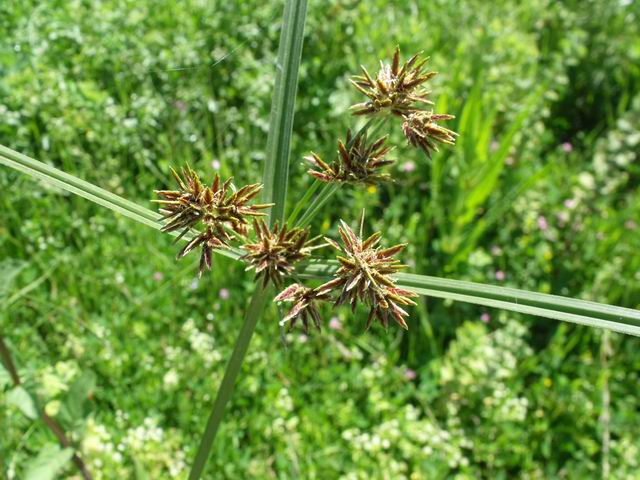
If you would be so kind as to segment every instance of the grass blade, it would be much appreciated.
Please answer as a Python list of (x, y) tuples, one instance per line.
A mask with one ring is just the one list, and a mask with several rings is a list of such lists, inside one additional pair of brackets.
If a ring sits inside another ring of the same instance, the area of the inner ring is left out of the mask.
[[(136, 203), (108, 191), (86, 181), (12, 150), (0, 144), (0, 164), (4, 165), (43, 181), (51, 185), (89, 200), (101, 206), (121, 214), (144, 225), (160, 230), (163, 226), (161, 215)], [(236, 259), (240, 256), (239, 252), (228, 250), (214, 250), (219, 254), (231, 258)], [(187, 234), (180, 240), (187, 241), (191, 239), (193, 235)], [(171, 232), (171, 236), (177, 236), (180, 232)]]
[[(269, 135), (267, 145), (267, 158), (263, 178), (264, 189), (263, 196), (265, 203), (275, 203), (270, 212), (270, 224), (277, 222), (283, 223), (285, 218), (285, 208), (291, 137), (292, 133), (299, 67), (302, 49), (307, 0), (288, 0), (285, 5), (278, 57), (276, 83), (271, 112)], [(240, 332), (220, 386), (188, 480), (198, 480), (205, 466), (217, 432), (223, 417), (225, 407), (231, 397), (232, 391), (266, 300), (266, 290), (258, 286), (246, 313), (243, 326)]]
[(239, 334), (216, 397), (212, 411), (208, 419), (202, 439), (189, 476), (189, 480), (199, 479), (205, 466), (217, 432), (223, 417), (225, 407), (231, 397), (235, 383), (248, 349), (250, 341), (265, 304), (268, 291), (258, 285), (245, 314), (243, 326)]
[(161, 217), (159, 214), (81, 179), (73, 176), (42, 162), (38, 161), (0, 144), (0, 162), (6, 165), (44, 180), (66, 190), (84, 197), (126, 215), (123, 211), (128, 211), (152, 222), (158, 222)]
[[(412, 274), (398, 274), (398, 283), (423, 295), (460, 301), (535, 315), (558, 320), (604, 328), (619, 332), (640, 336), (640, 311), (580, 300), (508, 288)], [(53, 185), (83, 197), (141, 223), (156, 229), (160, 228), (159, 215), (152, 211), (89, 183), (4, 147), (0, 146), (0, 163), (33, 176)], [(300, 273), (301, 278), (328, 279), (336, 268), (334, 261), (316, 261), (308, 263)], [(239, 254), (227, 251), (216, 252), (237, 260)]]
[[(632, 309), (554, 295), (526, 291), (512, 288), (405, 273), (395, 275), (399, 286), (412, 290), (421, 295), (459, 301), (523, 313), (568, 322), (607, 329), (618, 332), (640, 336), (640, 311)], [(329, 279), (337, 267), (335, 262), (312, 261), (308, 263), (299, 273), (300, 278)]]
[(279, 47), (277, 63), (277, 73), (274, 94), (272, 104), (263, 183), (264, 184), (263, 197), (265, 201), (275, 203), (271, 210), (270, 222), (272, 226), (277, 221), (283, 222), (286, 203), (291, 138), (293, 126), (296, 94), (297, 90), (299, 65), (301, 59), (307, 4), (307, 0), (288, 0), (285, 5), (282, 30)]

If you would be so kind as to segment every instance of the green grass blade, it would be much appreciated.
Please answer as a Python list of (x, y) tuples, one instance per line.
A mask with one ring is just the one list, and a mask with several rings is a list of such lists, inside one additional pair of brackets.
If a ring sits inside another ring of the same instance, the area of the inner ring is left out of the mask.
[[(554, 295), (527, 291), (511, 288), (405, 273), (395, 275), (399, 286), (412, 290), (421, 295), (430, 296), (486, 306), (544, 317), (556, 320), (603, 328), (623, 333), (640, 336), (640, 311), (636, 310)], [(329, 279), (337, 267), (336, 262), (311, 261), (299, 270), (300, 278)]]
[(267, 291), (259, 285), (245, 314), (243, 326), (240, 332), (217, 394), (213, 408), (207, 422), (204, 434), (189, 476), (189, 480), (196, 480), (200, 478), (206, 463), (217, 432), (223, 417), (225, 407), (231, 397), (235, 383), (248, 349), (250, 341), (267, 299)]
[(298, 74), (302, 51), (307, 4), (307, 0), (288, 0), (285, 5), (282, 30), (279, 47), (277, 63), (277, 74), (271, 112), (269, 133), (268, 137), (265, 168), (263, 178), (264, 189), (263, 194), (264, 201), (276, 203), (271, 210), (270, 222), (272, 226), (277, 221), (283, 222), (285, 218), (285, 213), (291, 139), (294, 119), (295, 101), (298, 82)]
[(94, 185), (86, 181), (73, 176), (42, 162), (38, 161), (0, 144), (0, 157), (3, 157), (2, 163), (6, 165), (42, 179), (53, 184), (56, 179), (59, 187), (89, 199), (97, 203), (98, 198), (103, 201), (102, 205), (124, 214), (124, 210), (129, 211), (152, 222), (158, 222), (161, 216), (155, 212)]
[(322, 183), (318, 180), (314, 179), (310, 187), (306, 189), (305, 195), (303, 196), (301, 200), (297, 202), (292, 213), (288, 216), (287, 223), (289, 225), (294, 225), (299, 215), (304, 207), (309, 204), (309, 202)]
[[(89, 200), (101, 206), (121, 214), (142, 224), (158, 230), (162, 228), (161, 215), (136, 203), (126, 199), (90, 183), (10, 149), (0, 144), (0, 164), (4, 165), (43, 181), (46, 183)], [(215, 250), (216, 253), (235, 259), (239, 257), (240, 253), (229, 250)], [(192, 236), (188, 234), (183, 237), (182, 241), (188, 241)], [(180, 232), (171, 232), (171, 236), (177, 236)]]
[[(288, 0), (285, 5), (278, 57), (276, 83), (271, 112), (269, 135), (267, 145), (267, 158), (263, 178), (264, 189), (263, 198), (266, 203), (275, 203), (270, 212), (270, 224), (277, 222), (283, 223), (285, 218), (285, 208), (291, 137), (292, 133), (299, 66), (301, 58), (307, 4), (306, 0)], [(217, 432), (223, 417), (225, 407), (228, 402), (259, 318), (265, 305), (266, 291), (259, 286), (253, 296), (222, 382), (218, 390), (212, 411), (209, 418), (188, 480), (199, 480), (206, 463)]]
[[(412, 274), (399, 274), (397, 277), (400, 285), (413, 290), (420, 294), (520, 312), (558, 320), (610, 329), (614, 331), (640, 336), (640, 311), (569, 298), (508, 288)], [(0, 151), (11, 156), (0, 155), (0, 163), (40, 179), (50, 184), (83, 197), (152, 228), (159, 229), (161, 225), (158, 221), (159, 215), (152, 211), (80, 179), (6, 148), (0, 145)], [(301, 268), (300, 276), (303, 278), (328, 279), (336, 269), (335, 262), (327, 261), (314, 261)], [(216, 252), (237, 260), (239, 254), (224, 250)]]

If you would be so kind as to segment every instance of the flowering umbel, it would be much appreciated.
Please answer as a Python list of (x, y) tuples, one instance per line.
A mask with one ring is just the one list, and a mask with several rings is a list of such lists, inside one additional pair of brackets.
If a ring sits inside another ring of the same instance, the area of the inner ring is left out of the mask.
[(430, 157), (432, 152), (438, 151), (436, 141), (444, 144), (455, 145), (455, 138), (458, 134), (442, 126), (438, 125), (437, 121), (448, 120), (455, 118), (454, 116), (445, 114), (435, 114), (431, 112), (421, 111), (411, 113), (404, 117), (404, 121), (402, 127), (405, 135), (409, 143), (415, 147), (420, 148)]
[(262, 278), (263, 287), (270, 281), (277, 286), (281, 285), (283, 276), (291, 273), (294, 269), (293, 265), (309, 255), (305, 247), (308, 237), (309, 229), (297, 228), (288, 229), (285, 224), (281, 229), (277, 222), (271, 231), (267, 225), (262, 219), (254, 219), (254, 230), (256, 234), (256, 243), (249, 243), (241, 246), (249, 252), (240, 258), (250, 263), (246, 270), (254, 269), (256, 273), (256, 279)]
[(436, 72), (424, 72), (425, 66), (428, 59), (420, 59), (420, 53), (413, 56), (401, 66), (400, 61), (400, 50), (397, 46), (391, 64), (380, 62), (380, 68), (374, 80), (363, 65), (361, 69), (363, 74), (352, 77), (351, 83), (362, 93), (367, 96), (370, 100), (352, 106), (355, 115), (363, 115), (376, 114), (386, 110), (395, 115), (402, 116), (416, 109), (414, 104), (419, 103), (433, 105), (431, 101), (427, 98), (430, 92), (423, 87), (426, 82), (436, 75)]
[(243, 236), (247, 234), (248, 217), (253, 217), (266, 215), (261, 210), (269, 208), (272, 204), (249, 205), (250, 201), (263, 189), (261, 184), (247, 185), (236, 191), (231, 184), (232, 177), (222, 183), (217, 173), (210, 187), (204, 185), (194, 170), (188, 167), (182, 169), (182, 178), (174, 169), (170, 170), (179, 186), (179, 190), (156, 190), (155, 194), (163, 198), (153, 201), (160, 204), (160, 212), (166, 222), (162, 229), (163, 233), (182, 230), (178, 239), (200, 224), (204, 226), (204, 230), (191, 239), (177, 255), (181, 258), (200, 245), (202, 249), (199, 274), (202, 275), (205, 267), (211, 269), (212, 249), (228, 247), (232, 237), (229, 230)]
[(368, 142), (366, 132), (353, 137), (348, 129), (345, 142), (338, 140), (338, 158), (330, 164), (325, 163), (317, 154), (313, 153), (305, 158), (319, 170), (308, 169), (308, 173), (324, 182), (340, 182), (374, 184), (390, 179), (390, 175), (386, 173), (379, 173), (380, 168), (394, 163), (394, 160), (385, 160), (385, 156), (395, 147), (385, 146), (387, 136), (382, 137), (371, 143)]

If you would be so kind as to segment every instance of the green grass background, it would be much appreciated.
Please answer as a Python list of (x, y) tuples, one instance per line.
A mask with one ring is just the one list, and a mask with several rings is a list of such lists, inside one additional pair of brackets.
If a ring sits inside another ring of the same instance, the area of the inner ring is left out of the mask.
[[(399, 44), (406, 56), (423, 49), (439, 74), (431, 83), (437, 111), (458, 116), (449, 126), (461, 134), (457, 147), (444, 149), (430, 161), (406, 145), (396, 124), (389, 132), (395, 145), (394, 183), (373, 189), (343, 189), (313, 222), (314, 231), (333, 234), (339, 217), (355, 225), (361, 208), (367, 207), (367, 230), (382, 229), (387, 243), (409, 242), (403, 260), (416, 272), (548, 292), (636, 308), (640, 307), (640, 3), (631, 1), (331, 0), (310, 2), (294, 130), (289, 205), (294, 205), (311, 183), (301, 158), (311, 150), (331, 159), (337, 138), (358, 122), (346, 110), (360, 98), (347, 81), (363, 63), (371, 70)], [(640, 478), (639, 364), (638, 339), (531, 317), (425, 298), (411, 311), (410, 332), (376, 329), (362, 334), (366, 311), (324, 310), (324, 331), (306, 337), (296, 330), (281, 338), (276, 307), (269, 308), (259, 326), (212, 454), (206, 478), (430, 479), (437, 478)], [(0, 326), (30, 392), (69, 431), (96, 478), (185, 478), (253, 287), (252, 276), (231, 260), (216, 257), (214, 271), (197, 281), (197, 256), (176, 263), (171, 238), (5, 168), (0, 170)], [(0, 142), (149, 207), (153, 189), (170, 185), (169, 167), (189, 163), (204, 176), (233, 175), (238, 184), (259, 181), (262, 175), (281, 11), (281, 2), (192, 0), (10, 1), (0, 3)], [(4, 371), (0, 375), (0, 471), (9, 479), (31, 476), (40, 461), (53, 478), (79, 478), (70, 461), (55, 469), (56, 440), (41, 422), (28, 418)]]

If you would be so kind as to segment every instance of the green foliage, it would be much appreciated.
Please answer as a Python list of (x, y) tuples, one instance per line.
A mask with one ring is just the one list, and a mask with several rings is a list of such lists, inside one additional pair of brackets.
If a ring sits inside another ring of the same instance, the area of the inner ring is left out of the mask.
[[(292, 145), (288, 202), (294, 208), (312, 184), (302, 159), (310, 149), (331, 160), (336, 141), (353, 122), (344, 110), (357, 99), (347, 76), (390, 55), (398, 42), (405, 53), (424, 49), (436, 76), (437, 109), (458, 115), (451, 128), (463, 132), (458, 148), (444, 150), (430, 162), (404, 146), (396, 150), (395, 183), (363, 191), (342, 187), (313, 220), (313, 230), (326, 233), (339, 217), (353, 220), (366, 205), (369, 231), (383, 230), (389, 243), (410, 242), (404, 258), (414, 272), (551, 293), (636, 308), (640, 305), (638, 122), (640, 107), (638, 2), (528, 0), (524, 2), (333, 0), (310, 3)], [(274, 308), (260, 321), (206, 473), (221, 478), (599, 478), (606, 460), (613, 478), (635, 478), (640, 464), (637, 339), (613, 335), (605, 366), (600, 331), (430, 298), (411, 310), (410, 332), (360, 334), (367, 312), (322, 312), (335, 326), (309, 338), (294, 332), (280, 338)], [(241, 322), (252, 283), (236, 262), (221, 257), (212, 273), (194, 281), (197, 264), (175, 263), (171, 239), (76, 197), (0, 167), (0, 258), (22, 268), (0, 293), (0, 301), (15, 298), (0, 314), (0, 331), (7, 338), (27, 390), (69, 431), (96, 478), (185, 478)], [(126, 0), (72, 2), (1, 2), (0, 12), (0, 142), (142, 205), (165, 180), (169, 165), (189, 163), (200, 173), (234, 174), (239, 184), (259, 181), (263, 168), (281, 10), (278, 2), (164, 1), (154, 5)], [(0, 380), (0, 466), (8, 478), (25, 478), (29, 463), (56, 440), (42, 424), (9, 405), (11, 382)], [(610, 422), (603, 423), (603, 391), (611, 394)], [(69, 479), (78, 473), (68, 461), (57, 476)], [(605, 429), (611, 437), (608, 461), (602, 451)], [(393, 144), (403, 144), (399, 130), (388, 127)]]

